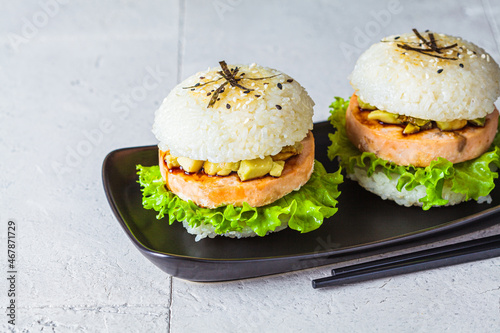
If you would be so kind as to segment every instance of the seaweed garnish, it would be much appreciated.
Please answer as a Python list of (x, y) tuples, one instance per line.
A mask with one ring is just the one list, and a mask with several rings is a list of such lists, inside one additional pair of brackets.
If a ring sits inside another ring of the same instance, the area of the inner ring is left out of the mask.
[(210, 100), (206, 108), (212, 107), (216, 102), (220, 100), (219, 95), (223, 93), (225, 89), (228, 84), (234, 87), (241, 88), (246, 95), (255, 89), (245, 87), (243, 84), (239, 83), (244, 80), (261, 80), (271, 78), (278, 76), (283, 74), (278, 74), (270, 76), (253, 78), (245, 77), (245, 73), (240, 71), (239, 67), (229, 69), (225, 61), (220, 61), (221, 71), (216, 72), (222, 77), (213, 80), (201, 83), (196, 83), (195, 85), (187, 87), (183, 87), (183, 89), (189, 89), (194, 90), (209, 84), (216, 83), (224, 79), (225, 81), (214, 91)]
[(418, 46), (426, 45), (426, 48), (421, 48), (412, 46), (407, 43), (398, 43), (397, 46), (405, 50), (413, 51), (429, 56), (441, 59), (450, 60), (458, 60), (458, 57), (447, 57), (442, 55), (444, 50), (448, 50), (458, 46), (457, 42), (451, 45), (443, 46), (438, 46), (434, 34), (431, 32), (427, 32), (428, 40), (419, 33), (417, 29), (412, 29), (412, 30), (422, 43)]

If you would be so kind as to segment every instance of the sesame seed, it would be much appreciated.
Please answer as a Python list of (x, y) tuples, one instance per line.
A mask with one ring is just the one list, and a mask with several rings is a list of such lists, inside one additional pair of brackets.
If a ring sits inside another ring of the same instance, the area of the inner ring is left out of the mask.
[(200, 83), (197, 83), (194, 85), (195, 87), (200, 86)]
[(438, 69), (437, 73), (439, 74), (443, 72), (443, 69)]
[(293, 82), (293, 79), (288, 79), (287, 82), (289, 83)]
[(247, 94), (251, 91), (250, 90), (247, 90), (243, 91), (243, 93)]
[(487, 53), (486, 58), (487, 62), (491, 61), (490, 60), (490, 57)]
[(400, 38), (400, 36), (398, 36), (394, 38), (396, 40)]
[(277, 86), (281, 91), (282, 89), (282, 84), (280, 83), (278, 83)]
[(429, 79), (429, 75), (427, 72), (425, 75), (426, 80), (427, 79)]
[(464, 64), (462, 63), (458, 65), (462, 68), (464, 68)]
[(484, 55), (483, 53), (481, 56), (482, 59), (485, 59), (486, 57), (485, 53)]
[(203, 76), (198, 77), (201, 79), (205, 79), (205, 77)]
[(279, 105), (276, 105), (276, 107), (279, 111), (280, 110), (283, 108)]
[(230, 104), (226, 104), (226, 108), (229, 109), (231, 108), (231, 105)]
[(255, 95), (255, 97), (259, 98), (261, 95)]
[(211, 92), (209, 92), (208, 91), (207, 96), (210, 96), (211, 94)]

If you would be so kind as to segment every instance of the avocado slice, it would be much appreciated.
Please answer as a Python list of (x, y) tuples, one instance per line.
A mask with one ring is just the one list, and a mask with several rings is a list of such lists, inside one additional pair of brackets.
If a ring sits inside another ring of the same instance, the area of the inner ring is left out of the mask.
[(385, 111), (379, 110), (374, 110), (376, 111), (372, 111), (368, 114), (367, 118), (371, 120), (376, 120), (384, 123), (391, 124), (402, 124), (401, 120), (399, 120), (399, 116), (396, 114)]
[(436, 121), (436, 124), (439, 129), (443, 131), (452, 131), (460, 129), (466, 126), (467, 124), (467, 120), (452, 120), (454, 121), (446, 122), (442, 122)]
[(203, 167), (204, 161), (200, 160), (195, 160), (185, 157), (179, 157), (178, 156), (177, 161), (184, 171), (191, 173), (195, 173), (199, 171)]
[(241, 161), (240, 166), (238, 170), (238, 175), (241, 181), (244, 181), (264, 176), (270, 172), (272, 168), (273, 164), (273, 160), (270, 156), (266, 156), (264, 159), (258, 158), (250, 160), (245, 160)]
[(485, 125), (486, 121), (486, 117), (482, 117), (484, 118), (478, 118), (470, 120), (468, 120), (469, 123), (475, 126), (482, 127)]
[(301, 142), (296, 142), (294, 145), (286, 146), (282, 148), (281, 152), (277, 154), (272, 156), (273, 161), (283, 161), (295, 155), (297, 155), (301, 153), (303, 149), (303, 146)]
[(180, 167), (180, 165), (177, 160), (177, 157), (176, 157), (172, 155), (166, 155), (165, 157), (165, 161), (167, 164), (167, 168), (171, 170), (171, 169)]
[(368, 103), (366, 103), (363, 101), (358, 97), (357, 100), (360, 108), (364, 110), (377, 110), (377, 107), (374, 106)]
[(271, 176), (276, 177), (280, 177), (284, 168), (285, 162), (286, 161), (273, 161), (272, 167), (270, 172), (269, 173)]
[(232, 162), (214, 163), (207, 161), (205, 161), (203, 165), (204, 172), (209, 175), (227, 176), (228, 175), (232, 172), (238, 170), (240, 162)]
[(408, 123), (404, 129), (403, 132), (403, 134), (412, 134), (416, 133), (420, 131), (420, 127), (411, 123)]

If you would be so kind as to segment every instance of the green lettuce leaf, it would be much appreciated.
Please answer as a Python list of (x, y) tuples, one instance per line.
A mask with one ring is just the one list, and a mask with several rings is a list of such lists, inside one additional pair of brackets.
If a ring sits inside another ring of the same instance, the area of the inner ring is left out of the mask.
[(315, 161), (314, 170), (308, 182), (297, 191), (294, 191), (271, 204), (261, 207), (252, 207), (245, 203), (241, 208), (230, 205), (211, 209), (199, 207), (191, 201), (184, 201), (174, 194), (166, 189), (158, 166), (146, 167), (138, 164), (137, 168), (143, 197), (142, 201), (144, 208), (156, 210), (158, 219), (168, 216), (169, 223), (186, 220), (191, 227), (197, 227), (204, 223), (214, 225), (216, 233), (221, 234), (231, 231), (240, 231), (247, 226), (260, 236), (265, 236), (268, 232), (273, 231), (284, 222), (288, 221), (288, 226), (292, 229), (305, 233), (319, 228), (325, 218), (332, 217), (337, 211), (337, 199), (340, 194), (337, 187), (344, 180), (340, 169), (334, 173), (327, 173), (321, 162)]
[(347, 138), (345, 127), (345, 116), (349, 101), (339, 97), (335, 97), (335, 101), (330, 106), (330, 114), (329, 121), (335, 129), (334, 133), (328, 134), (332, 143), (328, 148), (328, 157), (332, 160), (338, 156), (340, 165), (349, 173), (353, 173), (355, 167), (364, 168), (370, 177), (376, 170), (383, 172), (390, 178), (395, 174), (399, 176), (397, 188), (400, 192), (402, 189), (411, 190), (420, 185), (424, 185), (426, 189), (426, 196), (418, 200), (423, 204), (422, 209), (427, 210), (434, 206), (444, 206), (448, 201), (442, 198), (442, 190), (445, 182), (451, 182), (451, 191), (465, 195), (467, 200), (471, 199), (476, 200), (489, 194), (495, 186), (494, 181), (499, 176), (495, 169), (500, 167), (500, 136), (497, 132), (494, 142), (487, 152), (475, 159), (460, 163), (454, 164), (443, 158), (439, 158), (426, 167), (400, 166), (377, 157), (374, 153), (360, 152)]

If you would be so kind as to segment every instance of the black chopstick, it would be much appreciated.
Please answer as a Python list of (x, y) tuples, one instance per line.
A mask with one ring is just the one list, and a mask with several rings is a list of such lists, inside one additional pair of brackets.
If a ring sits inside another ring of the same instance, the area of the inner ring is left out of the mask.
[(387, 258), (350, 266), (340, 267), (332, 270), (332, 276), (316, 279), (312, 281), (313, 288), (317, 288), (355, 283), (369, 280), (435, 268), (500, 256), (500, 235), (487, 237), (455, 244), (439, 247)]

